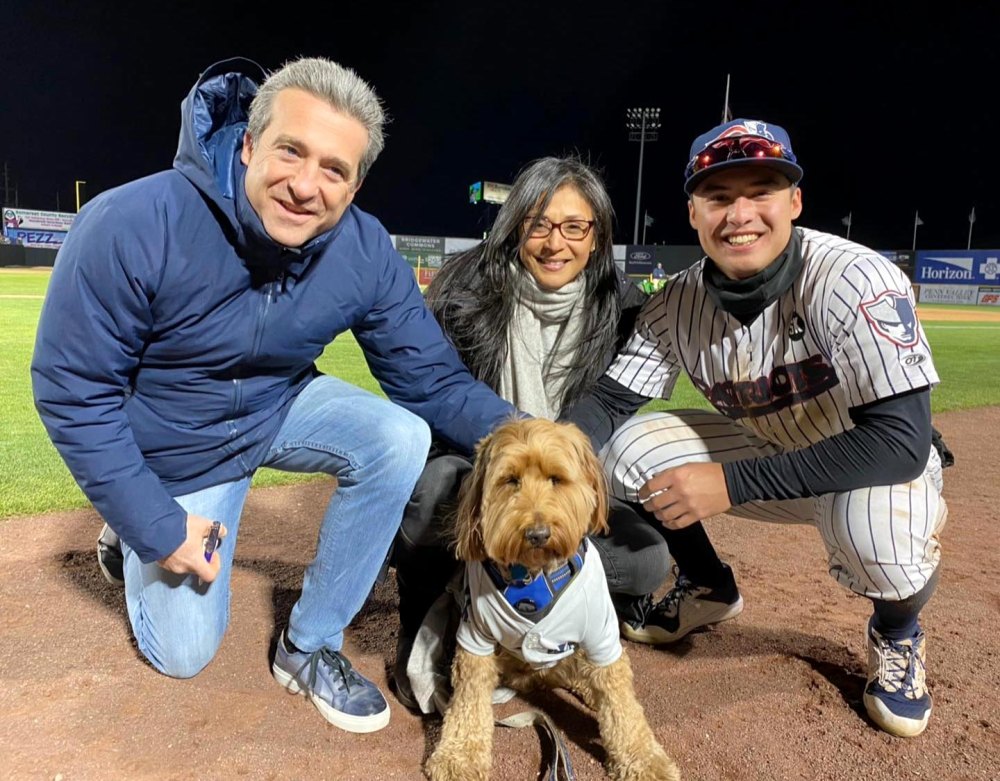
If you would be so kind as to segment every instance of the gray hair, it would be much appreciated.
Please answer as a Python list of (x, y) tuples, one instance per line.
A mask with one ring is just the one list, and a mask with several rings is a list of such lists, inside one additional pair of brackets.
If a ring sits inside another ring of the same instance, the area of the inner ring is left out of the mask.
[(280, 69), (270, 74), (260, 87), (250, 106), (247, 131), (253, 141), (257, 142), (271, 121), (273, 105), (276, 95), (284, 89), (300, 89), (328, 102), (337, 110), (355, 119), (365, 127), (368, 133), (368, 144), (360, 164), (358, 180), (363, 179), (384, 147), (384, 128), (387, 118), (380, 99), (371, 86), (357, 75), (355, 71), (325, 58), (301, 58), (287, 63)]

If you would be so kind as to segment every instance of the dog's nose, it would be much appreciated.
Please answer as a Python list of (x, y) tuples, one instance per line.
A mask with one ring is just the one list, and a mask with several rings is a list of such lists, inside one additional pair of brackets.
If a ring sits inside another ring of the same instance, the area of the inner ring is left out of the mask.
[(545, 526), (536, 526), (525, 530), (525, 540), (533, 547), (542, 547), (549, 539), (551, 535), (549, 528)]

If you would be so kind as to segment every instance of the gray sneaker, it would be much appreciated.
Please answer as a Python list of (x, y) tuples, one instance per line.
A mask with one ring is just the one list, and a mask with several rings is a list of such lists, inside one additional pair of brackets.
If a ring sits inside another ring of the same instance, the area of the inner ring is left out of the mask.
[(112, 585), (124, 586), (123, 563), (123, 555), (119, 538), (115, 532), (105, 523), (97, 541), (97, 555), (99, 568), (107, 581)]
[(329, 723), (350, 732), (359, 733), (373, 732), (386, 727), (390, 719), (389, 706), (378, 687), (355, 670), (348, 659), (341, 652), (323, 648), (313, 652), (289, 651), (285, 644), (285, 632), (279, 638), (272, 669), (275, 678), (288, 692), (305, 694)]
[(744, 604), (734, 580), (728, 585), (713, 588), (697, 585), (680, 573), (673, 587), (661, 601), (654, 604), (651, 596), (647, 595), (638, 599), (627, 611), (621, 611), (621, 634), (631, 641), (649, 644), (668, 644), (678, 641), (697, 628), (712, 625), (735, 618), (743, 611)]

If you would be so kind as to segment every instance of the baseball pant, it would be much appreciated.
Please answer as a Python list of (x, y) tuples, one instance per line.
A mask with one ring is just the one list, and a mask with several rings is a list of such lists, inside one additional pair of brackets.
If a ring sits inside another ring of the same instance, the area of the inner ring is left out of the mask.
[[(829, 572), (837, 581), (859, 595), (889, 601), (904, 600), (920, 591), (933, 575), (940, 560), (939, 534), (947, 519), (947, 508), (942, 496), (941, 460), (932, 446), (924, 473), (908, 483), (860, 488), (845, 492), (791, 500), (752, 501), (729, 509), (728, 514), (739, 517), (781, 523), (811, 523), (819, 529), (828, 553)], [(782, 449), (763, 440), (719, 413), (688, 410), (639, 415), (620, 428), (600, 453), (615, 498), (637, 503), (639, 489), (658, 472), (690, 462), (725, 462), (780, 454)]]

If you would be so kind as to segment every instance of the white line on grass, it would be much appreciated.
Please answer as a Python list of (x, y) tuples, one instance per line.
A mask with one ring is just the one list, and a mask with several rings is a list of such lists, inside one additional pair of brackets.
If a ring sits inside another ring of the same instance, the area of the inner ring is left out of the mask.
[(1000, 328), (1000, 323), (984, 323), (965, 325), (940, 325), (933, 323), (923, 323), (923, 327), (938, 330), (948, 329), (957, 330), (992, 330)]

